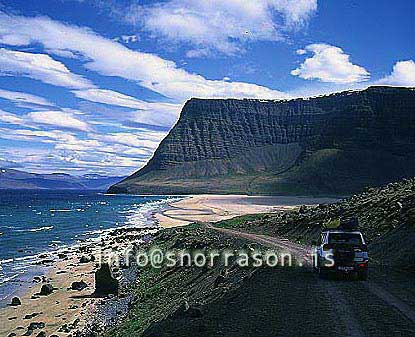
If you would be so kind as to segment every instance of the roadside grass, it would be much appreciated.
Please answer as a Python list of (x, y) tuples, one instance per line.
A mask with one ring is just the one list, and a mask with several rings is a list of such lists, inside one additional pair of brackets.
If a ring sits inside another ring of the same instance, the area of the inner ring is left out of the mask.
[[(302, 207), (297, 210), (265, 214), (247, 215), (215, 223), (214, 226), (233, 229), (251, 233), (282, 237), (298, 243), (309, 244), (317, 238), (322, 228), (337, 225), (337, 219), (344, 217), (358, 216), (360, 228), (369, 240), (369, 248), (372, 261), (381, 261), (385, 266), (400, 269), (413, 270), (415, 233), (414, 223), (415, 213), (415, 179), (388, 185), (382, 188), (371, 189), (366, 192), (334, 204)], [(220, 263), (211, 268), (203, 269), (199, 268), (155, 269), (147, 266), (140, 271), (137, 281), (131, 290), (136, 299), (128, 317), (115, 329), (106, 336), (139, 336), (156, 322), (171, 318), (185, 303), (192, 305), (211, 303), (221, 298), (231, 289), (239, 286), (250, 271), (236, 268), (227, 269)], [(164, 249), (205, 249), (212, 248), (217, 249), (249, 247), (246, 241), (224, 236), (200, 224), (192, 224), (186, 227), (164, 230), (155, 238), (153, 244)], [(214, 285), (222, 275), (232, 275), (221, 288)]]
[[(132, 307), (127, 317), (115, 328), (107, 333), (107, 337), (141, 336), (154, 323), (173, 317), (177, 311), (187, 305), (197, 305), (211, 302), (225, 294), (223, 287), (215, 286), (218, 278), (222, 279), (224, 275), (233, 275), (231, 280), (224, 280), (229, 283), (226, 287), (227, 291), (238, 286), (240, 282), (249, 274), (250, 269), (226, 267), (220, 259), (211, 267), (182, 266), (155, 268), (149, 265), (140, 269), (136, 282), (130, 287), (130, 291), (134, 296)], [(148, 247), (157, 247), (164, 252), (171, 251), (179, 251), (185, 249), (190, 251), (203, 250), (246, 249), (249, 245), (246, 241), (229, 237), (197, 224), (192, 224), (182, 228), (166, 229), (159, 233)], [(228, 269), (232, 269), (231, 273)]]
[(415, 238), (415, 179), (406, 179), (378, 188), (369, 188), (364, 192), (338, 202), (331, 204), (304, 206), (292, 211), (239, 217), (234, 219), (218, 222), (213, 225), (258, 234), (282, 237), (301, 244), (309, 244), (317, 238), (323, 228), (337, 228), (341, 218), (357, 217), (359, 222), (359, 228), (363, 233), (369, 245), (371, 259), (378, 262), (386, 267), (409, 270), (414, 270), (415, 252), (413, 245)]

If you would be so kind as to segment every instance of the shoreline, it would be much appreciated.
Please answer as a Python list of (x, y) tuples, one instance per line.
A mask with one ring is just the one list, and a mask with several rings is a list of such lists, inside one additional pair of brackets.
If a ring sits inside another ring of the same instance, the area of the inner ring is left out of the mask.
[[(43, 251), (24, 258), (30, 267), (17, 277), (14, 285), (6, 282), (0, 286), (9, 287), (11, 291), (5, 291), (0, 308), (0, 336), (7, 336), (13, 333), (20, 337), (27, 332), (30, 323), (35, 322), (45, 323), (45, 327), (34, 331), (33, 336), (42, 331), (48, 334), (56, 334), (63, 336), (86, 327), (94, 318), (94, 312), (105, 306), (106, 298), (95, 298), (91, 296), (94, 290), (94, 273), (97, 269), (96, 257), (107, 256), (115, 250), (122, 256), (122, 251), (126, 249), (129, 245), (140, 241), (142, 237), (159, 230), (159, 226), (153, 217), (153, 213), (166, 206), (172, 200), (167, 196), (164, 200), (152, 202), (141, 209), (137, 214), (140, 225), (134, 224), (131, 219), (120, 226), (90, 232), (90, 236), (80, 241), (69, 244), (65, 244), (56, 249)], [(47, 296), (38, 295), (43, 284), (50, 284), (54, 287), (53, 293)], [(89, 286), (81, 291), (70, 290), (72, 282), (83, 281)], [(18, 306), (10, 306), (12, 297), (17, 297), (21, 300), (22, 304)], [(80, 263), (81, 256), (95, 256), (93, 260), (86, 263)], [(10, 259), (9, 263), (15, 263), (17, 260)]]
[[(144, 236), (151, 235), (161, 229), (183, 226), (193, 222), (213, 222), (232, 218), (240, 215), (291, 210), (303, 204), (313, 204), (317, 202), (330, 201), (335, 199), (287, 197), (267, 197), (236, 195), (194, 195), (184, 197), (179, 200), (167, 201), (163, 206), (158, 205), (156, 209), (147, 213), (148, 227), (140, 227), (128, 225), (107, 230), (95, 239), (64, 249), (58, 259), (50, 261), (57, 252), (51, 252), (42, 255), (46, 263), (38, 262), (40, 267), (45, 268), (45, 272), (39, 275), (38, 282), (32, 282), (20, 297), (23, 305), (17, 306), (7, 306), (0, 309), (1, 318), (0, 335), (5, 337), (14, 332), (18, 336), (25, 334), (30, 323), (35, 322), (45, 323), (45, 327), (34, 331), (34, 336), (42, 330), (49, 334), (57, 334), (64, 336), (75, 331), (81, 331), (96, 324), (108, 327), (117, 319), (118, 311), (124, 316), (128, 311), (128, 294), (124, 294), (123, 298), (97, 298), (92, 296), (94, 289), (94, 273), (97, 268), (97, 261), (79, 262), (82, 256), (103, 255), (114, 250), (121, 254), (123, 249), (132, 244), (138, 245)], [(42, 284), (52, 283), (54, 289), (53, 293), (47, 296), (37, 296)], [(76, 281), (84, 281), (88, 286), (81, 291), (70, 290), (71, 284)], [(114, 317), (106, 317), (114, 306), (120, 307)], [(119, 279), (126, 278), (121, 269), (116, 275)]]
[[(139, 242), (145, 235), (151, 235), (160, 229), (156, 227), (130, 228), (125, 227), (116, 229), (103, 235), (100, 239), (83, 243), (78, 246), (69, 248), (62, 253), (58, 259), (44, 266), (43, 273), (38, 273), (28, 287), (17, 294), (22, 304), (18, 306), (8, 306), (0, 308), (0, 336), (7, 336), (12, 333), (22, 336), (27, 330), (31, 322), (44, 322), (45, 327), (34, 331), (34, 336), (42, 330), (48, 334), (58, 334), (63, 336), (85, 328), (94, 320), (94, 313), (101, 307), (105, 306), (107, 299), (93, 296), (94, 288), (94, 274), (98, 267), (99, 258), (109, 256), (115, 251), (119, 256), (123, 256), (123, 251), (128, 248), (131, 244)], [(53, 292), (46, 296), (40, 295), (41, 286), (50, 283), (53, 287)], [(72, 283), (81, 281), (86, 283), (86, 288), (80, 291), (71, 289)], [(88, 262), (81, 262), (82, 257), (87, 257)]]
[[(143, 204), (142, 208), (121, 225), (115, 222), (114, 227), (95, 229), (73, 236), (72, 241), (62, 242), (58, 245), (56, 244), (50, 245), (42, 251), (38, 251), (34, 253), (29, 251), (29, 255), (11, 257), (0, 261), (0, 269), (8, 270), (17, 265), (22, 268), (16, 269), (24, 271), (7, 277), (0, 285), (2, 287), (8, 283), (16, 282), (20, 285), (9, 292), (4, 292), (0, 299), (0, 310), (7, 306), (13, 296), (19, 296), (28, 289), (32, 278), (39, 274), (46, 274), (49, 269), (59, 261), (58, 256), (61, 252), (76, 250), (81, 246), (87, 244), (92, 244), (98, 242), (113, 231), (134, 228), (144, 228), (157, 227), (158, 225), (152, 214), (166, 207), (172, 200), (174, 201), (178, 198), (171, 198), (168, 196), (163, 197), (165, 199), (152, 201), (147, 204)], [(138, 227), (135, 221), (137, 217), (140, 224)], [(48, 259), (48, 263), (40, 263)], [(31, 266), (29, 270), (28, 266)]]
[(270, 213), (280, 211), (286, 211), (293, 210), (303, 205), (311, 205), (321, 203), (330, 203), (338, 201), (340, 199), (325, 197), (287, 196), (259, 196), (237, 195), (216, 195), (205, 194), (201, 195), (191, 195), (181, 200), (168, 203), (168, 208), (155, 213), (154, 216), (161, 227), (166, 228), (185, 226), (193, 222), (215, 222), (230, 219), (234, 217), (251, 214)]

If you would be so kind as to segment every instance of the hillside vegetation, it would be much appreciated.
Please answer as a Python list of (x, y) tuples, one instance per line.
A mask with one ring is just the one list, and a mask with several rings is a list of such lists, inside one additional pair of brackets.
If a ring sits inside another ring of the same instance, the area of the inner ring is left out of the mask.
[[(285, 328), (295, 329), (297, 322), (307, 319), (309, 324), (301, 324), (301, 335), (310, 335), (308, 328), (319, 334), (327, 333), (328, 329), (341, 329), (335, 309), (336, 303), (326, 289), (327, 283), (322, 283), (306, 268), (241, 268), (234, 263), (226, 268), (220, 260), (212, 267), (200, 268), (194, 267), (153, 268), (149, 266), (141, 269), (137, 279), (131, 286), (130, 291), (134, 298), (129, 315), (106, 336), (122, 336), (131, 335), (151, 337), (168, 336), (183, 336), (189, 333), (200, 336), (238, 335), (239, 330), (244, 331), (262, 329), (263, 336), (275, 336), (275, 331), (286, 332)], [(402, 295), (403, 288), (407, 289), (403, 296), (412, 296), (413, 273), (415, 269), (415, 251), (413, 247), (415, 240), (415, 178), (377, 188), (372, 188), (362, 193), (334, 204), (310, 206), (304, 206), (296, 210), (245, 216), (219, 222), (213, 226), (235, 229), (239, 231), (281, 237), (304, 244), (310, 244), (325, 227), (333, 225), (339, 218), (357, 216), (359, 220), (359, 225), (369, 242), (371, 282), (386, 283), (393, 293)], [(203, 225), (193, 224), (185, 227), (162, 230), (150, 244), (165, 251), (174, 250), (204, 251), (229, 249), (234, 251), (260, 249), (260, 245), (251, 241), (221, 234)], [(389, 328), (396, 329), (397, 322), (382, 324), (389, 316), (376, 307), (374, 296), (361, 283), (349, 282), (335, 282), (330, 286), (345, 289), (359, 300), (352, 308), (360, 308), (362, 316), (375, 313), (376, 323), (372, 317), (363, 323), (373, 325), (374, 335)], [(315, 320), (315, 306), (323, 309), (320, 320)], [(291, 321), (286, 319), (287, 312), (298, 319)], [(408, 326), (408, 322), (404, 320), (403, 327)], [(331, 335), (340, 334), (329, 330)]]
[(322, 229), (331, 226), (341, 218), (357, 217), (359, 221), (359, 228), (365, 235), (368, 241), (373, 262), (390, 267), (415, 271), (415, 250), (413, 246), (415, 239), (415, 178), (389, 184), (380, 188), (369, 188), (364, 192), (353, 196), (338, 203), (313, 206), (303, 206), (297, 211), (240, 217), (218, 223), (215, 225), (255, 233), (286, 237), (290, 240), (305, 244), (311, 244), (311, 240), (316, 240)]

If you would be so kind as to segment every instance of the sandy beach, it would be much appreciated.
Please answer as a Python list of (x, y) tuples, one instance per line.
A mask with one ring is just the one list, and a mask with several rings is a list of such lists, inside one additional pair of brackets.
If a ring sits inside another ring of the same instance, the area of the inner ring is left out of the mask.
[[(120, 251), (130, 244), (139, 242), (145, 233), (142, 229), (129, 229), (124, 231), (116, 230), (94, 243), (86, 243), (76, 248), (69, 249), (64, 255), (52, 262), (45, 263), (49, 268), (47, 273), (36, 278), (30, 286), (27, 292), (20, 296), (22, 304), (17, 306), (10, 306), (0, 309), (0, 336), (21, 336), (28, 332), (30, 323), (41, 323), (40, 327), (33, 331), (33, 336), (37, 336), (40, 331), (44, 331), (47, 336), (54, 334), (58, 336), (66, 336), (82, 329), (89, 323), (99, 307), (105, 305), (106, 299), (92, 297), (94, 286), (94, 271), (98, 268), (97, 260), (81, 263), (81, 256), (93, 256), (112, 251)], [(167, 208), (157, 212), (153, 216), (160, 226), (164, 228), (183, 226), (196, 221), (201, 222), (213, 222), (247, 214), (264, 213), (293, 209), (303, 204), (312, 204), (330, 202), (334, 199), (287, 197), (267, 197), (236, 195), (199, 195), (187, 197), (177, 202), (170, 203)], [(52, 294), (45, 296), (38, 296), (42, 284), (52, 284), (54, 289)], [(84, 281), (88, 286), (81, 291), (72, 290), (71, 286), (74, 281)], [(49, 259), (45, 256), (44, 261)]]
[[(7, 336), (15, 332), (18, 337), (25, 334), (31, 322), (41, 322), (45, 324), (44, 328), (35, 330), (34, 335), (41, 331), (45, 331), (48, 334), (57, 333), (64, 324), (71, 325), (74, 327), (81, 327), (83, 323), (81, 320), (95, 303), (96, 299), (87, 299), (83, 297), (92, 293), (93, 277), (92, 273), (94, 268), (93, 263), (80, 264), (79, 260), (76, 256), (72, 256), (69, 260), (57, 262), (47, 273), (41, 281), (35, 282), (24, 295), (20, 297), (22, 305), (16, 306), (9, 306), (1, 310), (0, 336)], [(90, 286), (82, 291), (76, 291), (68, 290), (71, 286), (72, 282), (82, 280)], [(53, 293), (47, 296), (41, 296), (37, 295), (40, 291), (42, 284), (53, 284), (54, 289)]]
[(335, 202), (338, 199), (328, 198), (296, 197), (266, 196), (228, 195), (193, 195), (179, 201), (171, 203), (167, 209), (155, 214), (155, 217), (161, 226), (165, 228), (188, 225), (193, 222), (214, 222), (248, 214), (266, 213), (294, 209), (302, 205), (309, 205), (323, 203)]
[[(39, 328), (34, 329), (32, 334), (35, 336), (42, 331), (48, 335), (66, 336), (82, 330), (89, 325), (95, 324), (95, 315), (98, 311), (102, 312), (109, 299), (94, 296), (95, 284), (94, 275), (99, 266), (99, 260), (115, 254), (120, 256), (135, 243), (139, 243), (143, 237), (154, 233), (157, 229), (135, 228), (120, 228), (109, 232), (102, 236), (100, 240), (89, 241), (59, 253), (43, 254), (37, 263), (45, 266), (48, 270), (42, 275), (35, 276), (32, 283), (24, 293), (18, 296), (22, 304), (15, 306), (9, 305), (0, 309), (0, 336), (22, 336), (29, 332), (30, 323), (40, 323)], [(40, 295), (41, 286), (47, 284), (53, 285), (53, 292), (48, 295)], [(81, 290), (72, 289), (73, 282), (81, 282), (82, 280), (87, 286)], [(119, 270), (112, 268), (112, 274), (119, 279), (123, 278)], [(120, 288), (121, 295), (124, 289)]]

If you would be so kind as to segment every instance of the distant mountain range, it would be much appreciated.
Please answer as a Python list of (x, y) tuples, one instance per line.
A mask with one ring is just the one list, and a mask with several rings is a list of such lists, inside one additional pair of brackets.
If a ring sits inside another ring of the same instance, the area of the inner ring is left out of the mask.
[(67, 174), (58, 173), (46, 174), (29, 173), (12, 169), (0, 168), (0, 189), (8, 189), (12, 190), (23, 189), (36, 189), (59, 190), (98, 190), (105, 191), (112, 185), (126, 177), (111, 177), (94, 174), (89, 174), (81, 176), (74, 176)]
[(128, 178), (112, 186), (109, 191), (113, 193), (164, 194), (219, 193), (331, 195), (344, 195), (362, 191), (365, 187), (382, 185), (402, 178), (415, 176), (415, 90), (411, 88), (382, 87), (378, 86), (359, 91), (351, 91), (308, 99), (279, 100), (231, 99), (191, 99), (185, 104), (178, 122), (162, 142), (147, 165)]

